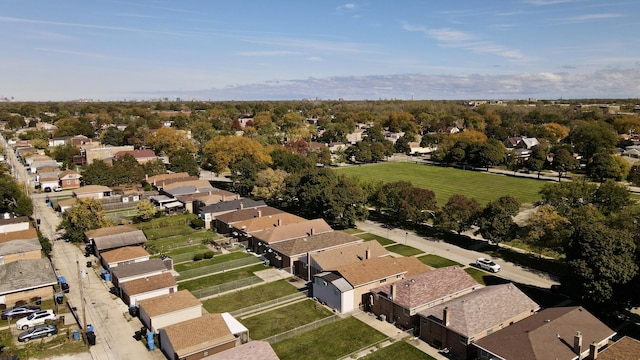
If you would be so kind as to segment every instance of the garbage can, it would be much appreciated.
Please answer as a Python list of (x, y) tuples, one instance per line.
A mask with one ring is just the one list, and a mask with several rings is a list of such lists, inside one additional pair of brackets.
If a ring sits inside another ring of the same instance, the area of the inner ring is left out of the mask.
[(93, 330), (93, 325), (89, 324), (88, 326), (87, 324), (87, 332), (91, 333), (92, 331), (93, 333), (94, 328)]
[(63, 304), (63, 299), (64, 301), (63, 296), (65, 295), (61, 294), (56, 294), (56, 303), (59, 304)]
[(77, 341), (78, 339), (79, 341), (79, 329), (78, 331), (77, 329), (73, 331), (73, 339)]
[(110, 282), (111, 280), (111, 274), (107, 272), (106, 274), (105, 272), (104, 279), (106, 282)]
[(87, 333), (87, 340), (89, 345), (91, 346), (96, 344), (96, 336), (94, 332), (92, 331), (91, 331)]
[(64, 315), (60, 315), (59, 317), (58, 315), (58, 324), (59, 324), (63, 326), (65, 325), (65, 317)]
[(135, 306), (133, 306), (129, 308), (129, 312), (132, 317), (137, 317), (138, 315), (138, 308)]
[(40, 297), (38, 297), (37, 299), (36, 297), (35, 304), (37, 305), (41, 305), (42, 301)]
[(154, 337), (154, 333), (152, 332), (148, 332), (147, 335), (147, 342), (149, 350), (152, 351), (155, 349)]

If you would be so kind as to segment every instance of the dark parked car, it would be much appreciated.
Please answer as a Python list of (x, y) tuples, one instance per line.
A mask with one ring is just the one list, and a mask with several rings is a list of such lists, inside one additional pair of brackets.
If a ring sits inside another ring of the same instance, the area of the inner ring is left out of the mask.
[(12, 308), (4, 310), (1, 316), (2, 320), (5, 320), (10, 317), (13, 318), (21, 318), (29, 315), (41, 309), (37, 306), (17, 306)]
[(30, 340), (44, 337), (48, 337), (58, 333), (57, 326), (49, 324), (45, 324), (43, 325), (38, 325), (30, 329), (19, 334), (18, 341), (22, 342), (26, 342)]

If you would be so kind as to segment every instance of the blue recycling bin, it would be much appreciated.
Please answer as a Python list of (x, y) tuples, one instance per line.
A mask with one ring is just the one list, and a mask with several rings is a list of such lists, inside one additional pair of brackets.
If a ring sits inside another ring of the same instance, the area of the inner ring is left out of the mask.
[(155, 346), (154, 341), (154, 334), (152, 331), (148, 331), (146, 335), (147, 335), (147, 341), (148, 347), (150, 351), (154, 350)]
[(73, 338), (75, 341), (79, 340), (79, 329), (78, 331), (77, 329), (73, 331)]
[(87, 324), (87, 332), (93, 332), (94, 328), (93, 329), (93, 325), (89, 324), (88, 326)]

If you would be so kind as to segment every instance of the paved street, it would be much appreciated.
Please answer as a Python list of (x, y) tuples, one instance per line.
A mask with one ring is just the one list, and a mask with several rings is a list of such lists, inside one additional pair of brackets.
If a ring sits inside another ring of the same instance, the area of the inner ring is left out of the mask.
[[(358, 228), (367, 232), (388, 238), (401, 244), (405, 244), (422, 250), (427, 253), (434, 254), (467, 265), (473, 264), (478, 257), (486, 257), (486, 255), (478, 251), (468, 250), (440, 241), (425, 238), (412, 232), (397, 228), (391, 229), (384, 228), (381, 224), (370, 221), (356, 223)], [(535, 270), (524, 268), (518, 265), (504, 261), (500, 259), (494, 260), (501, 265), (502, 269), (498, 275), (515, 282), (537, 286), (544, 288), (548, 288), (558, 282), (551, 278), (546, 274), (541, 274)]]

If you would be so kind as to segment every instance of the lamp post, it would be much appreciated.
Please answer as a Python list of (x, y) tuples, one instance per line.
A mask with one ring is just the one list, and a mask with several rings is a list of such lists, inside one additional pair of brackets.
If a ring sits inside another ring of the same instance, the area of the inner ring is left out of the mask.
[(405, 245), (407, 245), (408, 236), (408, 232), (409, 231), (405, 232)]
[(76, 258), (76, 260), (79, 282), (80, 286), (79, 286), (81, 306), (82, 308), (82, 316), (83, 320), (82, 321), (83, 340), (86, 346), (87, 344), (88, 346), (87, 339), (87, 328), (85, 305), (85, 301), (83, 291), (83, 285), (82, 276), (81, 272), (78, 258)]

